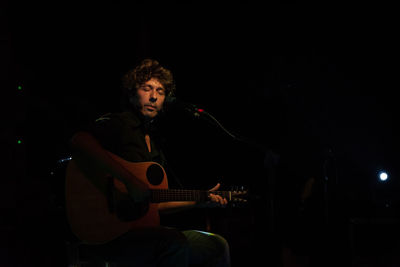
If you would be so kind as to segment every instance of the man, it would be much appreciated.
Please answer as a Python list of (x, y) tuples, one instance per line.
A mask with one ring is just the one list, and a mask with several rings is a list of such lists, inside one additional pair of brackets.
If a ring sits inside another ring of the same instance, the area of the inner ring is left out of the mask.
[[(110, 174), (121, 182), (126, 188), (131, 201), (146, 210), (149, 199), (149, 189), (148, 184), (137, 177), (123, 165), (110, 155), (110, 152), (129, 162), (156, 162), (164, 166), (165, 158), (159, 145), (154, 139), (154, 124), (165, 107), (165, 100), (174, 93), (174, 85), (172, 73), (154, 60), (145, 59), (135, 68), (127, 73), (123, 79), (124, 88), (128, 91), (129, 110), (123, 112), (104, 115), (86, 130), (76, 133), (71, 140), (71, 147), (74, 156), (84, 164), (96, 166)], [(225, 239), (219, 235), (195, 231), (179, 231), (175, 229), (160, 226), (155, 227), (132, 230), (104, 244), (88, 246), (100, 252), (103, 258), (123, 264), (137, 266), (188, 266), (192, 264), (199, 266), (230, 266), (229, 248)], [(158, 203), (158, 212), (173, 212), (194, 207), (201, 204), (195, 201), (171, 201)], [(227, 200), (219, 195), (210, 193), (208, 204), (227, 205)], [(216, 191), (220, 185), (218, 184), (209, 191)]]

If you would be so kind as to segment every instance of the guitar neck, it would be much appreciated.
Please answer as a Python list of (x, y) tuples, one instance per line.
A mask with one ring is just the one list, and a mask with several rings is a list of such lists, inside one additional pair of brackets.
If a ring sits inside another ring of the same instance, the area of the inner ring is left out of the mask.
[(212, 191), (214, 192), (199, 190), (192, 190), (170, 189), (152, 189), (151, 192), (151, 202), (156, 203), (172, 201), (190, 201), (205, 202), (210, 198), (208, 197), (210, 193), (219, 195), (225, 198), (230, 201), (232, 197), (231, 191)]

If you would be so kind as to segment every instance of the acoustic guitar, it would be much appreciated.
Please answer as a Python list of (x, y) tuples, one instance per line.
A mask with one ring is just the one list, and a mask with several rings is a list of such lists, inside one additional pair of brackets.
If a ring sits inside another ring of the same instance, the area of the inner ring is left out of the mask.
[[(203, 202), (209, 200), (210, 191), (192, 190), (168, 189), (168, 182), (166, 172), (160, 164), (153, 162), (129, 162), (108, 151), (112, 158), (121, 164), (136, 177), (148, 184), (150, 194), (148, 203), (133, 203), (128, 196), (126, 187), (123, 183), (107, 174), (92, 166), (83, 166), (73, 159), (68, 164), (66, 171), (66, 208), (67, 216), (71, 229), (77, 237), (85, 243), (96, 244), (106, 243), (131, 230), (143, 227), (155, 227), (161, 225), (158, 210), (158, 203), (170, 201), (192, 201)], [(214, 191), (211, 193), (223, 196), (229, 201), (245, 202), (246, 191)]]

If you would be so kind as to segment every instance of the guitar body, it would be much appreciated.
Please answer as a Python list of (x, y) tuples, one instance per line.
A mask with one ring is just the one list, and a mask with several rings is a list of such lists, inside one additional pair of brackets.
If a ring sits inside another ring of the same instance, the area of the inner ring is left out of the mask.
[[(80, 166), (77, 161), (71, 160), (67, 166), (66, 175), (66, 207), (67, 217), (72, 230), (77, 237), (86, 243), (99, 244), (110, 241), (127, 232), (132, 229), (144, 227), (154, 227), (159, 226), (160, 222), (158, 210), (158, 203), (149, 203), (149, 207), (147, 211), (138, 218), (130, 221), (122, 220), (113, 209), (110, 205), (110, 199), (115, 191), (126, 195), (127, 191), (125, 185), (118, 180), (113, 178), (94, 167)], [(136, 177), (148, 184), (150, 189), (167, 189), (168, 185), (167, 178), (164, 170), (159, 164), (152, 162), (141, 162), (135, 163), (127, 161), (109, 152), (112, 158), (120, 163)]]

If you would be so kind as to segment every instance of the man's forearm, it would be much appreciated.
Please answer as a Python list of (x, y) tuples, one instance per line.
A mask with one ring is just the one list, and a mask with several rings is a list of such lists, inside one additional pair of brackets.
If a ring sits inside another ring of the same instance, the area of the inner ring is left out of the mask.
[(125, 168), (120, 164), (113, 159), (110, 155), (90, 133), (86, 132), (77, 132), (72, 138), (70, 144), (73, 153), (73, 157), (77, 159), (81, 164), (85, 164), (89, 166), (94, 166), (99, 169), (111, 175), (119, 180), (125, 184), (129, 183), (135, 183), (132, 185), (142, 188), (147, 188), (147, 185), (136, 177), (135, 177)]

